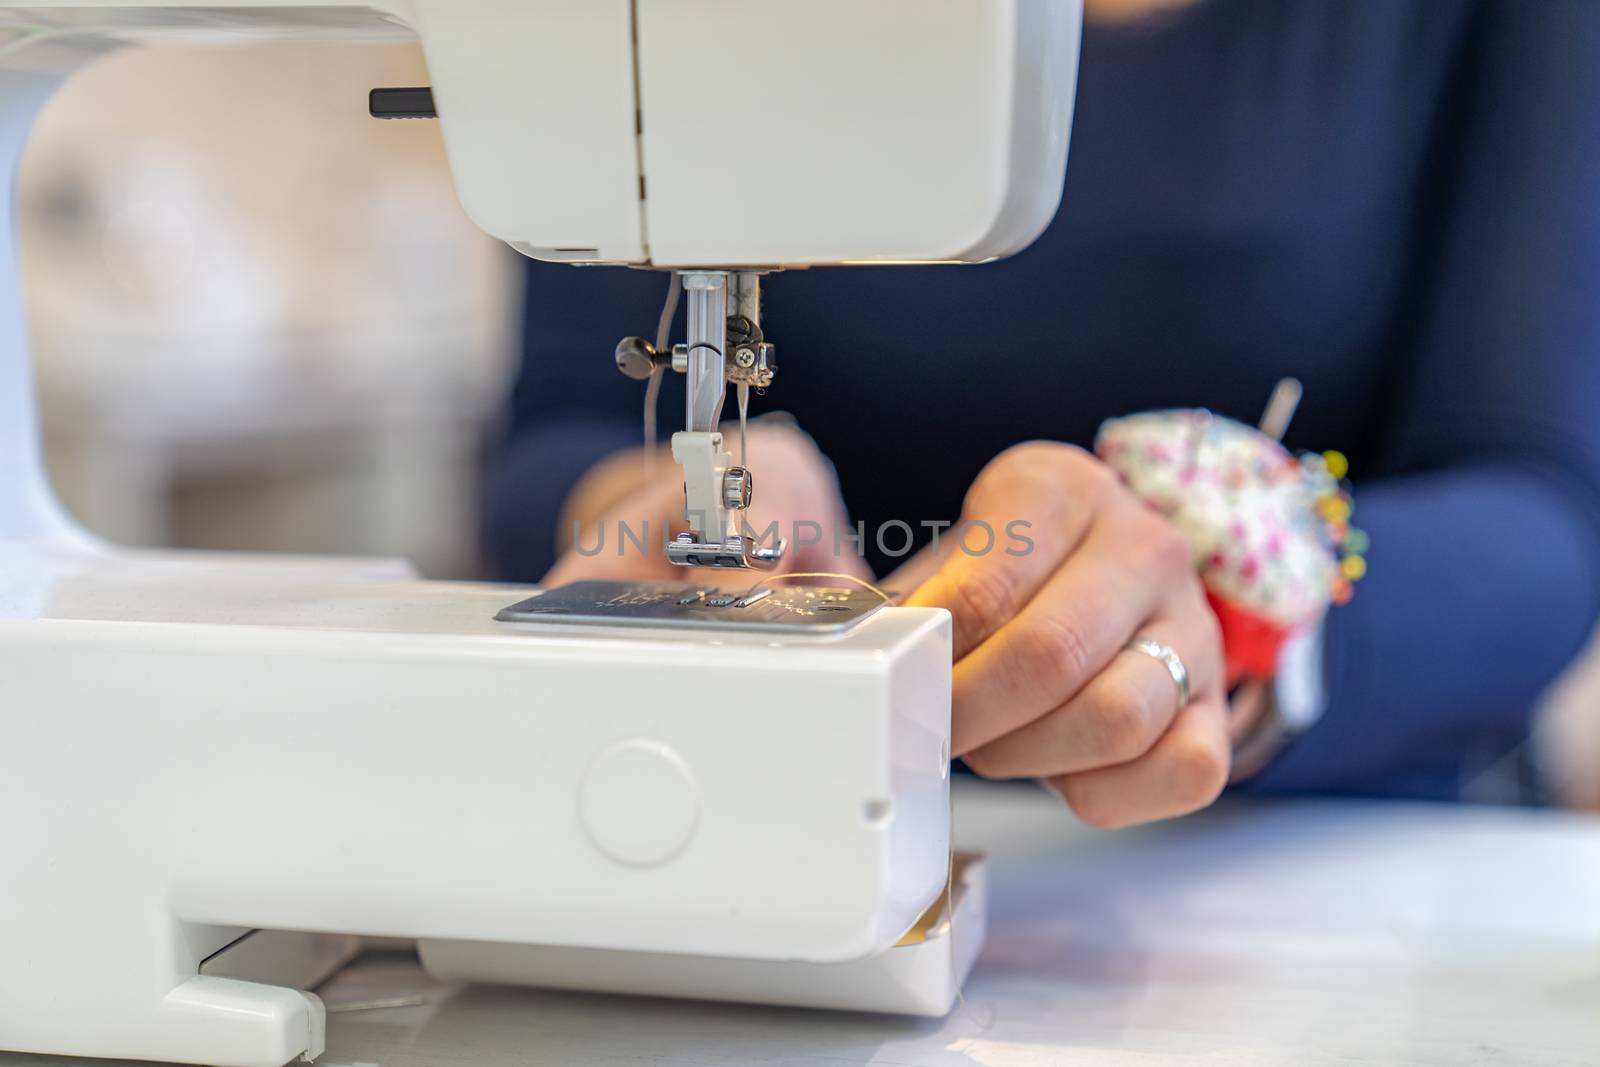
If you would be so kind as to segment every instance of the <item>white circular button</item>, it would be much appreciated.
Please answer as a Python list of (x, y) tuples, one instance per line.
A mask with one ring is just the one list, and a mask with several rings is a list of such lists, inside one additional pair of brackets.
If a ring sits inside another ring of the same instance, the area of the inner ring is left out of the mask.
[(667, 744), (649, 739), (631, 739), (614, 744), (597, 755), (586, 771), (579, 790), (579, 815), (589, 839), (607, 856), (623, 864), (646, 867), (662, 864), (680, 852), (692, 836), (698, 819), (698, 790), (687, 762)]

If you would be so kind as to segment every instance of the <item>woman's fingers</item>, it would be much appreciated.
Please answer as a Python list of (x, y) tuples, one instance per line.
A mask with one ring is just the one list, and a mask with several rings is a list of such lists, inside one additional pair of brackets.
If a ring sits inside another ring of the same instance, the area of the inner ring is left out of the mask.
[[(1112, 662), (1140, 626), (1159, 613), (1163, 602), (1193, 588), (1195, 581), (1186, 542), (1171, 525), (1135, 503), (1102, 514), (1082, 545), (1025, 608), (956, 666), (952, 682), (952, 751), (961, 755), (1023, 727), (1068, 702)], [(1207, 645), (1197, 639), (1188, 651), (1198, 664)], [(1192, 601), (1205, 610), (1197, 594)]]
[[(1146, 754), (1156, 745), (1180, 711), (1178, 685), (1164, 664), (1147, 654), (1125, 649), (1072, 698), (1049, 713), (964, 755), (969, 766), (981, 775), (998, 778), (1049, 777), (1131, 762)], [(1188, 612), (1143, 626), (1136, 636), (1154, 639), (1174, 649), (1190, 671), (1191, 693), (1212, 694), (1221, 682), (1217, 666), (1219, 642), (1212, 620)]]
[[(907, 607), (942, 607), (952, 612), (954, 659), (959, 661), (1018, 614), (1085, 537), (1103, 498), (1115, 488), (1114, 475), (1080, 449), (1053, 443), (1032, 443), (1011, 448), (986, 466), (968, 493), (961, 523), (942, 534), (939, 570), (906, 600)], [(1019, 532), (1031, 545), (1016, 536)]]
[(922, 548), (879, 582), (882, 588), (901, 594), (909, 594), (915, 592), (936, 575), (943, 560), (943, 554), (934, 551), (934, 546), (930, 543)]
[[(996, 777), (1038, 776), (1055, 784), (1084, 819), (1098, 825), (1121, 825), (1180, 814), (1211, 803), (1226, 781), (1230, 751), (1222, 695), (1221, 639), (1194, 572), (1190, 549), (1180, 532), (1121, 487), (1109, 470), (1076, 448), (1038, 443), (1010, 450), (984, 470), (968, 495), (963, 516), (999, 532), (1023, 521), (1031, 543), (1029, 552), (959, 551), (961, 544), (947, 545), (936, 570), (906, 603), (947, 608), (953, 616), (955, 666), (952, 681), (952, 752), (966, 755), (975, 770)], [(1185, 663), (1194, 700), (1181, 707), (1179, 689), (1163, 662), (1123, 649), (1137, 632), (1171, 646)], [(929, 561), (920, 558), (910, 572), (921, 574)]]
[(1227, 782), (1230, 760), (1226, 711), (1221, 694), (1209, 694), (1190, 703), (1149, 751), (1132, 762), (1048, 778), (1045, 783), (1058, 792), (1079, 818), (1093, 826), (1109, 829), (1187, 814), (1212, 804)]

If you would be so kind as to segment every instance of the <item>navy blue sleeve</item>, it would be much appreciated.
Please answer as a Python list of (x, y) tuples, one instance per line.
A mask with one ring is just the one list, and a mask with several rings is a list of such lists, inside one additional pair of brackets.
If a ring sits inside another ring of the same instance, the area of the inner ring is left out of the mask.
[(1411, 352), (1393, 381), (1394, 399), (1381, 444), (1385, 478), (1356, 488), (1356, 523), (1371, 533), (1370, 570), (1351, 604), (1330, 614), (1325, 642), (1330, 701), (1323, 718), (1257, 779), (1257, 788), (1452, 796), (1471, 769), (1476, 745), (1481, 764), (1515, 745), (1542, 690), (1577, 652), (1600, 610), (1600, 62), (1600, 5), (1590, 0), (1485, 5), (1464, 81), (1464, 119), (1439, 148), (1446, 180)]
[[(513, 395), (509, 431), (493, 469), (486, 508), (488, 550), (497, 576), (514, 581), (536, 581), (555, 561), (560, 510), (570, 490), (589, 467), (612, 452), (641, 444), (644, 386), (617, 371), (613, 355), (616, 342), (625, 334), (653, 337), (668, 283), (665, 274), (610, 267), (578, 268), (569, 265), (529, 262), (527, 270), (523, 360)], [(682, 384), (668, 374), (661, 391), (662, 426), (673, 426), (670, 413), (682, 405)]]

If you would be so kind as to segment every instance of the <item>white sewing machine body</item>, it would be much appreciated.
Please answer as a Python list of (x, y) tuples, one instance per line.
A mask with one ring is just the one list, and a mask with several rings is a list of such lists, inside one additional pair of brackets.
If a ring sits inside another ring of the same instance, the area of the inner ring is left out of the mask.
[[(265, 1067), (321, 1052), (325, 1017), (314, 994), (230, 974), (219, 962), (253, 930), (415, 937), (443, 972), (610, 988), (758, 999), (938, 1013), (947, 1010), (982, 935), (981, 870), (958, 882), (964, 943), (936, 925), (919, 945), (894, 946), (946, 891), (950, 627), (943, 613), (886, 607), (839, 634), (696, 632), (500, 622), (495, 613), (528, 590), (416, 580), (403, 563), (127, 552), (96, 543), (62, 514), (42, 476), (11, 215), (0, 234), (0, 825), (0, 1049)], [(10, 184), (34, 116), (62, 78), (106, 49), (147, 39), (417, 33), (425, 54), (456, 184), (469, 215), (488, 232), (539, 258), (645, 266), (780, 267), (876, 260), (984, 260), (1019, 250), (1045, 227), (1060, 196), (1076, 66), (1078, 2), (1064, 0), (333, 0), (0, 0), (0, 106), (0, 163)]]
[(566, 0), (25, 0), (0, 4), (0, 29), (35, 34), (36, 43), (7, 42), (0, 67), (61, 72), (69, 52), (104, 42), (280, 35), (368, 36), (416, 33), (424, 49), (460, 203), (482, 230), (537, 258), (570, 262), (761, 268), (878, 261), (981, 261), (1011, 254), (1028, 245), (1053, 218), (1061, 193), (1075, 86), (1079, 5), (1071, 0), (806, 0)]
[(715, 636), (495, 623), (495, 612), (520, 594), (503, 586), (420, 582), (380, 563), (64, 551), (33, 605), (17, 603), (14, 572), (0, 629), (0, 671), (7, 683), (0, 780), (7, 846), (0, 860), (0, 1048), (266, 1066), (318, 1049), (320, 1008), (292, 990), (200, 975), (202, 961), (255, 928), (811, 962), (855, 961), (893, 945), (941, 893), (947, 868), (948, 619), (935, 611), (883, 610), (837, 637)]

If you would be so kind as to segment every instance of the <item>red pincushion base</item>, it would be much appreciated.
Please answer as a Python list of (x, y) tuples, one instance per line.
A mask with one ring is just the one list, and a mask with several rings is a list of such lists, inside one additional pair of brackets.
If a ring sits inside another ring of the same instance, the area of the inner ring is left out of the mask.
[(1208, 589), (1207, 599), (1220, 624), (1223, 639), (1227, 682), (1230, 688), (1246, 678), (1266, 679), (1275, 676), (1279, 650), (1291, 631), (1289, 627), (1269, 621), (1224, 600)]

